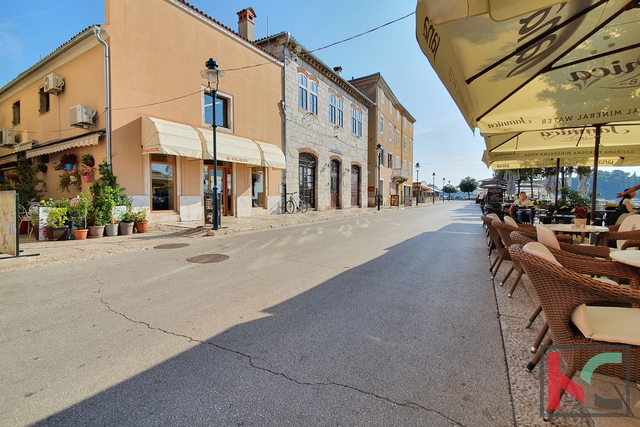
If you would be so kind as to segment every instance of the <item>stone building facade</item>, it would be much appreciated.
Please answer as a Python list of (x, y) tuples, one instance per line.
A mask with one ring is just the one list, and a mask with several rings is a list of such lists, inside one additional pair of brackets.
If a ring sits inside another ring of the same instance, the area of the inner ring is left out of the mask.
[(282, 179), (286, 193), (299, 193), (308, 203), (311, 208), (321, 210), (367, 206), (367, 190), (369, 170), (368, 157), (368, 120), (369, 109), (374, 103), (340, 75), (340, 68), (332, 69), (307, 50), (288, 33), (281, 33), (255, 42), (284, 62), (283, 83), (283, 125), (285, 140), (283, 144), (286, 158), (286, 168)]

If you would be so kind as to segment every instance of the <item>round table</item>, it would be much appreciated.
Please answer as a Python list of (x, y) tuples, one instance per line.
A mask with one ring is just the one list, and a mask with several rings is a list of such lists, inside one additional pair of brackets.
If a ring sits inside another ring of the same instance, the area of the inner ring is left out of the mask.
[(580, 227), (573, 224), (545, 224), (544, 226), (550, 229), (555, 233), (559, 232), (581, 234), (581, 241), (584, 242), (584, 238), (586, 234), (591, 233), (597, 233), (609, 231), (609, 228), (604, 226), (586, 225), (584, 227)]

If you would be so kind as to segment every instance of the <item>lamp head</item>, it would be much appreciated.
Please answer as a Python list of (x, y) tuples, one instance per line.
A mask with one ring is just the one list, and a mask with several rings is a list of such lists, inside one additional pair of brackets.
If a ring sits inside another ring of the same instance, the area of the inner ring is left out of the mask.
[(416, 169), (420, 169), (420, 164), (418, 163), (416, 163), (415, 166)]
[(218, 65), (216, 61), (211, 58), (205, 62), (206, 69), (200, 72), (201, 76), (206, 79), (210, 82), (215, 81), (217, 82), (219, 78), (224, 77), (224, 72), (219, 70), (218, 69)]

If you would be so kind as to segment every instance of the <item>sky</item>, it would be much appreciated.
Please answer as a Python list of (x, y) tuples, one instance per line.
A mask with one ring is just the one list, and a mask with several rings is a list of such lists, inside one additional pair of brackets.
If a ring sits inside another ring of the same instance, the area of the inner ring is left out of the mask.
[[(314, 50), (361, 34), (408, 15), (413, 14), (404, 19), (340, 44), (314, 52), (326, 65), (343, 67), (342, 76), (347, 79), (356, 78), (380, 72), (399, 101), (416, 120), (414, 131), (414, 162), (420, 163), (419, 180), (441, 187), (443, 182), (456, 185), (467, 176), (480, 180), (491, 177), (494, 172), (481, 162), (484, 143), (477, 130), (475, 135), (465, 122), (462, 115), (418, 46), (415, 35), (415, 0), (315, 0), (191, 0), (189, 3), (233, 30), (237, 30), (237, 12), (251, 6), (256, 14), (255, 39), (286, 31), (309, 50)], [(0, 0), (0, 88), (88, 26), (104, 23), (104, 2), (99, 0), (59, 0), (53, 1), (31, 0)], [(626, 171), (640, 173), (640, 168), (621, 168)]]

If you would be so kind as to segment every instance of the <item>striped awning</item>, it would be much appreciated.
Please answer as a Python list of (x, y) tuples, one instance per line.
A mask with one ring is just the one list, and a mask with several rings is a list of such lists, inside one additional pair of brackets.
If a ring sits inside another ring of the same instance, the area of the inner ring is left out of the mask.
[(17, 154), (11, 154), (11, 155), (0, 157), (0, 165), (8, 164), (17, 162), (18, 159)]
[(97, 145), (99, 141), (100, 133), (94, 133), (92, 134), (86, 135), (76, 138), (63, 141), (54, 142), (32, 149), (26, 153), (26, 157), (30, 158), (39, 156), (63, 151), (74, 148)]

